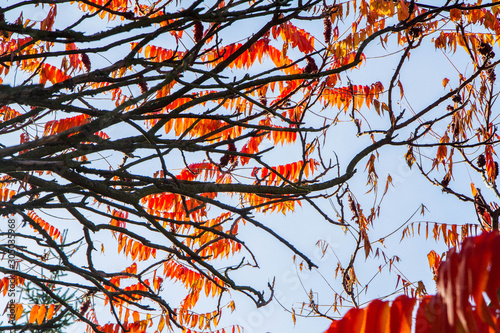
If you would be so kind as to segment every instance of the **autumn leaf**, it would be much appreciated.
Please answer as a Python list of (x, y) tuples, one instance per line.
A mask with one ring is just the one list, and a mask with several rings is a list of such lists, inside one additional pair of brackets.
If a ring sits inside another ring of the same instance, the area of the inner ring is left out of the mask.
[(12, 196), (16, 194), (16, 192), (12, 190), (4, 188), (0, 188), (0, 201), (5, 202), (11, 199)]
[(52, 121), (47, 122), (45, 126), (44, 133), (45, 136), (57, 134), (65, 131), (74, 127), (80, 126), (87, 123), (92, 119), (86, 115), (82, 115), (69, 118), (65, 118), (60, 120)]
[(39, 308), (36, 320), (39, 325), (42, 324), (43, 321), (45, 317), (47, 310), (45, 305), (43, 303)]
[(404, 93), (403, 86), (400, 80), (398, 80), (398, 85), (400, 89), (400, 95), (402, 99), (404, 97)]
[(47, 81), (49, 81), (53, 84), (56, 84), (67, 80), (71, 78), (62, 71), (56, 67), (48, 64), (43, 64), (40, 73), (40, 84), (45, 85)]
[(445, 144), (449, 143), (449, 138), (447, 133), (446, 133), (441, 137), (440, 142), (440, 144), (437, 151), (435, 162), (434, 164), (437, 166), (441, 163), (445, 164), (445, 160), (448, 155), (447, 145)]
[(55, 312), (55, 306), (54, 304), (50, 304), (48, 309), (47, 311), (46, 318), (47, 320), (51, 320), (52, 319)]
[(462, 13), (460, 9), (454, 8), (450, 10), (450, 19), (454, 21), (457, 21), (461, 19), (462, 15), (461, 13)]
[(368, 258), (372, 250), (371, 244), (365, 229), (364, 229), (361, 231), (364, 244), (365, 258)]
[(33, 322), (37, 321), (39, 309), (41, 307), (37, 304), (36, 304), (31, 308), (28, 320), (28, 323), (35, 323)]
[(334, 321), (325, 333), (348, 332), (406, 332), (411, 333), (411, 315), (416, 301), (406, 296), (400, 296), (391, 303), (378, 300), (372, 301), (369, 306), (363, 309), (352, 309), (348, 311), (342, 320)]
[(440, 263), (441, 263), (441, 256), (437, 254), (434, 250), (431, 250), (427, 256), (428, 257), (429, 265), (433, 273), (434, 277), (435, 280), (436, 278)]

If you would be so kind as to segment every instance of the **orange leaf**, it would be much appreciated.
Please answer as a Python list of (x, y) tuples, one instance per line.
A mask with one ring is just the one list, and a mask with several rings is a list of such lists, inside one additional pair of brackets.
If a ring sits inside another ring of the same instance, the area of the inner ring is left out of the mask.
[(473, 196), (475, 197), (477, 193), (477, 190), (472, 182), (471, 183), (471, 188)]
[(44, 132), (44, 136), (52, 135), (60, 133), (74, 127), (80, 126), (88, 123), (91, 119), (91, 117), (87, 115), (83, 114), (78, 116), (52, 121), (47, 122), (45, 126)]
[(39, 76), (41, 85), (45, 85), (45, 84), (47, 80), (54, 84), (64, 81), (71, 78), (71, 77), (63, 73), (62, 71), (55, 67), (49, 64), (44, 64), (42, 65)]
[(132, 315), (133, 317), (134, 322), (139, 322), (140, 316), (138, 312), (136, 311), (134, 311)]
[(55, 308), (55, 304), (51, 304), (49, 307), (48, 311), (47, 312), (47, 320), (48, 320), (52, 319), (54, 312)]
[(163, 332), (162, 331), (165, 325), (165, 319), (163, 315), (160, 317), (160, 321), (158, 326), (157, 329), (159, 332)]
[(453, 21), (459, 21), (461, 19), (462, 15), (462, 11), (459, 9), (454, 8), (450, 10), (450, 19)]
[(47, 311), (46, 307), (43, 303), (39, 308), (36, 320), (39, 325), (42, 324), (43, 321), (45, 317), (45, 315)]
[(128, 323), (128, 319), (130, 315), (130, 309), (128, 308), (126, 308), (126, 311), (124, 316), (122, 320), (126, 323), (127, 321)]
[(404, 95), (404, 93), (403, 86), (400, 80), (398, 80), (398, 85), (400, 89), (400, 93), (402, 99)]
[(30, 311), (29, 320), (28, 318), (28, 323), (32, 324), (33, 323), (37, 320), (38, 315), (39, 305), (37, 304), (35, 304)]
[[(78, 54), (70, 54), (69, 56), (70, 62), (70, 66), (76, 69), (81, 69), (82, 67), (82, 63), (80, 59), (80, 55)], [(73, 51), (78, 49), (74, 43), (67, 43), (65, 47), (66, 47), (66, 50)]]
[(9, 200), (16, 192), (12, 190), (4, 188), (1, 188), (0, 191), (0, 201), (5, 202)]
[(24, 311), (22, 304), (16, 304), (16, 308), (15, 321), (19, 320), (19, 319), (23, 313), (23, 309)]
[(136, 274), (137, 272), (137, 265), (138, 264), (134, 263), (133, 264), (125, 269), (125, 270), (127, 273)]
[(428, 255), (427, 254), (430, 268), (435, 272), (438, 270), (440, 262), (440, 256), (433, 250), (431, 251), (430, 251)]
[(440, 139), (440, 143), (443, 144), (438, 147), (436, 158), (436, 162), (438, 163), (443, 162), (444, 164), (444, 161), (447, 156), (447, 146), (444, 144), (449, 143), (449, 138), (447, 133), (445, 133), (445, 135)]
[(28, 216), (41, 227), (46, 231), (47, 231), (52, 238), (57, 240), (58, 238), (62, 238), (61, 234), (59, 230), (48, 223), (38, 216), (32, 211), (30, 211), (29, 213), (28, 211)]

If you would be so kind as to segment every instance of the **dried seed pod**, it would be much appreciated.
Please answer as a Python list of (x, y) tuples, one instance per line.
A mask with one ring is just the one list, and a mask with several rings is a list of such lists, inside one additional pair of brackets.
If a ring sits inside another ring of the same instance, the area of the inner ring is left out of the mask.
[[(232, 142), (228, 144), (228, 151), (235, 152), (237, 151), (235, 144)], [(233, 155), (231, 155), (230, 160), (230, 162), (234, 162), (235, 161), (237, 156)]]
[(480, 223), (483, 230), (490, 230), (491, 228), (491, 223), (492, 221), (491, 216), (489, 211), (489, 207), (483, 197), (479, 189), (477, 189), (477, 191), (474, 197), (474, 200), (476, 212)]
[(460, 132), (460, 127), (458, 117), (454, 117), (451, 125), (451, 129), (453, 134), (453, 138), (456, 142), (458, 140)]
[(265, 106), (267, 106), (267, 98), (265, 96), (261, 95), (259, 95), (259, 102)]
[(89, 309), (91, 302), (90, 304), (90, 299), (88, 299), (84, 302), (83, 302), (79, 310), (80, 315), (84, 316), (88, 309)]
[(324, 32), (323, 32), (325, 43), (330, 43), (332, 35), (332, 24), (329, 16), (328, 16), (324, 18)]
[(456, 103), (461, 103), (462, 101), (462, 99), (460, 95), (458, 94), (457, 94), (452, 97), (452, 101)]
[(404, 156), (407, 163), (410, 169), (415, 161), (416, 161), (413, 152), (413, 147), (410, 146), (408, 149), (407, 153)]
[(356, 203), (354, 201), (351, 195), (349, 193), (348, 198), (349, 207), (350, 209), (353, 214), (353, 215), (352, 219), (356, 221), (358, 223), (359, 219), (359, 215)]
[(452, 101), (456, 103), (461, 103), (462, 100), (460, 95), (458, 94), (457, 94), (452, 97)]
[(122, 13), (122, 17), (124, 17), (126, 19), (131, 20), (135, 20), (135, 16), (133, 12), (129, 11)]
[(204, 29), (202, 24), (200, 21), (196, 21), (194, 24), (194, 39), (197, 44), (203, 37), (204, 31)]
[(408, 31), (408, 35), (413, 38), (418, 38), (422, 33), (422, 28), (420, 27), (415, 27), (415, 26), (409, 29), (411, 30)]
[(493, 68), (491, 68), (487, 70), (487, 76), (488, 74), (487, 78), (490, 83), (493, 84), (496, 79), (496, 75)]
[(219, 163), (219, 167), (222, 168), (228, 165), (230, 157), (230, 155), (226, 154), (222, 156)]
[(491, 45), (482, 41), (481, 40), (479, 47), (478, 46), (478, 51), (482, 56), (489, 57), (492, 51), (492, 49)]
[(316, 64), (314, 59), (310, 56), (306, 56), (307, 64), (303, 71), (305, 73), (314, 73), (318, 71), (318, 68)]
[[(231, 164), (234, 163), (236, 160), (237, 156), (233, 155), (225, 154), (221, 157), (219, 164), (220, 169), (221, 168), (227, 166), (230, 162)], [(237, 150), (235, 145), (233, 142), (229, 142), (231, 143), (228, 143), (228, 151), (232, 152), (236, 152)], [(231, 138), (232, 137), (228, 136), (227, 140), (230, 140)]]
[(442, 181), (441, 180), (441, 185), (444, 187), (448, 187), (449, 183), (450, 183), (451, 177), (449, 173), (447, 173), (444, 177)]
[[(144, 94), (148, 89), (147, 82), (146, 82), (142, 80), (138, 83), (138, 84), (140, 88), (142, 94)], [(143, 75), (141, 75), (137, 78), (141, 79), (144, 79)]]
[(91, 63), (89, 58), (87, 54), (86, 53), (82, 53), (81, 55), (81, 59), (88, 73), (91, 69)]
[(482, 154), (478, 156), (477, 162), (477, 166), (480, 168), (484, 168), (485, 164), (486, 164), (486, 160), (484, 154)]
[(354, 275), (354, 270), (351, 266), (350, 268), (344, 271), (343, 274), (343, 281), (342, 281), (344, 289), (349, 295), (353, 295), (353, 287), (356, 280), (355, 273)]

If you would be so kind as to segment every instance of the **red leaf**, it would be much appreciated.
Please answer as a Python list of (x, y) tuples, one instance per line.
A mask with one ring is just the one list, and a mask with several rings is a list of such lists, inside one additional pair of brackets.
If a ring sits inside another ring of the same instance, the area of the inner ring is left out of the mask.
[(390, 312), (389, 303), (376, 299), (369, 304), (365, 311), (367, 312), (366, 318), (366, 322), (365, 331), (369, 328), (370, 332), (377, 333), (385, 333), (389, 330), (390, 318)]
[(363, 309), (355, 308), (351, 308), (345, 315), (341, 320), (337, 320), (333, 321), (329, 328), (325, 333), (333, 333), (354, 332), (362, 332), (362, 327), (364, 326), (366, 313)]
[(412, 313), (416, 302), (416, 298), (411, 298), (405, 295), (401, 295), (393, 301), (390, 312), (390, 333), (411, 333), (412, 319)]

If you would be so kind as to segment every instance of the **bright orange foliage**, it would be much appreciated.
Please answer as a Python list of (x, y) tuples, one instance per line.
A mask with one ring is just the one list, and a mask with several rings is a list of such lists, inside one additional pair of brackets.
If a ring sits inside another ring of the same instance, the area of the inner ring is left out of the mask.
[(52, 225), (41, 218), (35, 213), (35, 212), (31, 211), (27, 213), (30, 218), (31, 218), (33, 222), (37, 224), (44, 230), (55, 240), (59, 239), (62, 240), (62, 235), (60, 231)]
[[(4, 135), (0, 149), (0, 213), (5, 216), (21, 215), (26, 220), (14, 232), (30, 245), (14, 248), (27, 259), (23, 267), (18, 257), (0, 271), (10, 278), (19, 266), (29, 285), (17, 276), (15, 286), (38, 289), (38, 301), (15, 305), (15, 318), (36, 331), (62, 311), (87, 325), (87, 332), (160, 332), (164, 330), (190, 332), (240, 332), (241, 326), (218, 327), (222, 313), (234, 310), (233, 292), (249, 296), (259, 308), (273, 300), (275, 287), (269, 282), (269, 293), (241, 283), (234, 271), (259, 267), (259, 261), (248, 244), (249, 228), (265, 231), (295, 255), (299, 269), (317, 267), (304, 250), (275, 231), (264, 215), (278, 212), (287, 216), (303, 205), (356, 242), (348, 261), (338, 257), (335, 273), (342, 280), (333, 304), (317, 304), (313, 290), (309, 294), (309, 304), (303, 303), (301, 314), (332, 318), (325, 308), (341, 313), (341, 306), (352, 306), (342, 320), (333, 322), (327, 332), (411, 332), (413, 326), (424, 332), (486, 332), (500, 330), (498, 311), (498, 234), (491, 232), (472, 238), (467, 237), (498, 228), (500, 207), (480, 191), (480, 180), (499, 198), (496, 181), (500, 172), (495, 146), (499, 144), (496, 75), (500, 29), (500, 11), (496, 1), (449, 1), (444, 4), (424, 0), (270, 1), (71, 0), (51, 3), (35, 0), (2, 5), (0, 9), (0, 135)], [(432, 250), (427, 257), (439, 289), (437, 296), (425, 296), (423, 282), (413, 284), (396, 265), (400, 257), (385, 255), (384, 238), (374, 238), (377, 218), (388, 216), (381, 203), (396, 182), (380, 165), (386, 163), (397, 169), (401, 183), (406, 177), (394, 160), (384, 161), (385, 149), (402, 147), (406, 164), (435, 186), (473, 206), (480, 222), (457, 225), (455, 221), (400, 220), (399, 216), (386, 219), (398, 224), (387, 237), (401, 233), (401, 239), (424, 234), (452, 249), (444, 256)], [(404, 294), (391, 301), (373, 300), (366, 308), (359, 308), (363, 277), (356, 273), (358, 251), (367, 258), (384, 260), (377, 274), (393, 269)], [(452, 174), (457, 163), (468, 168), (473, 197), (454, 184), (464, 177)], [(367, 191), (351, 185), (364, 171)], [(9, 292), (9, 278), (0, 279), (3, 297)], [(206, 310), (202, 298), (214, 299), (217, 308)], [(104, 302), (111, 318), (95, 312)], [(323, 256), (331, 249), (326, 241), (319, 242)], [(386, 178), (385, 191), (379, 191), (380, 176)], [(426, 61), (410, 66), (423, 53)], [(411, 314), (417, 302), (416, 327)], [(180, 293), (170, 292), (171, 284), (180, 287)], [(296, 323), (296, 308), (291, 308), (292, 320)], [(300, 236), (309, 226), (294, 231)]]
[(63, 132), (74, 127), (83, 125), (89, 122), (92, 119), (86, 115), (80, 115), (74, 117), (57, 120), (47, 122), (45, 125), (44, 136), (52, 135)]

